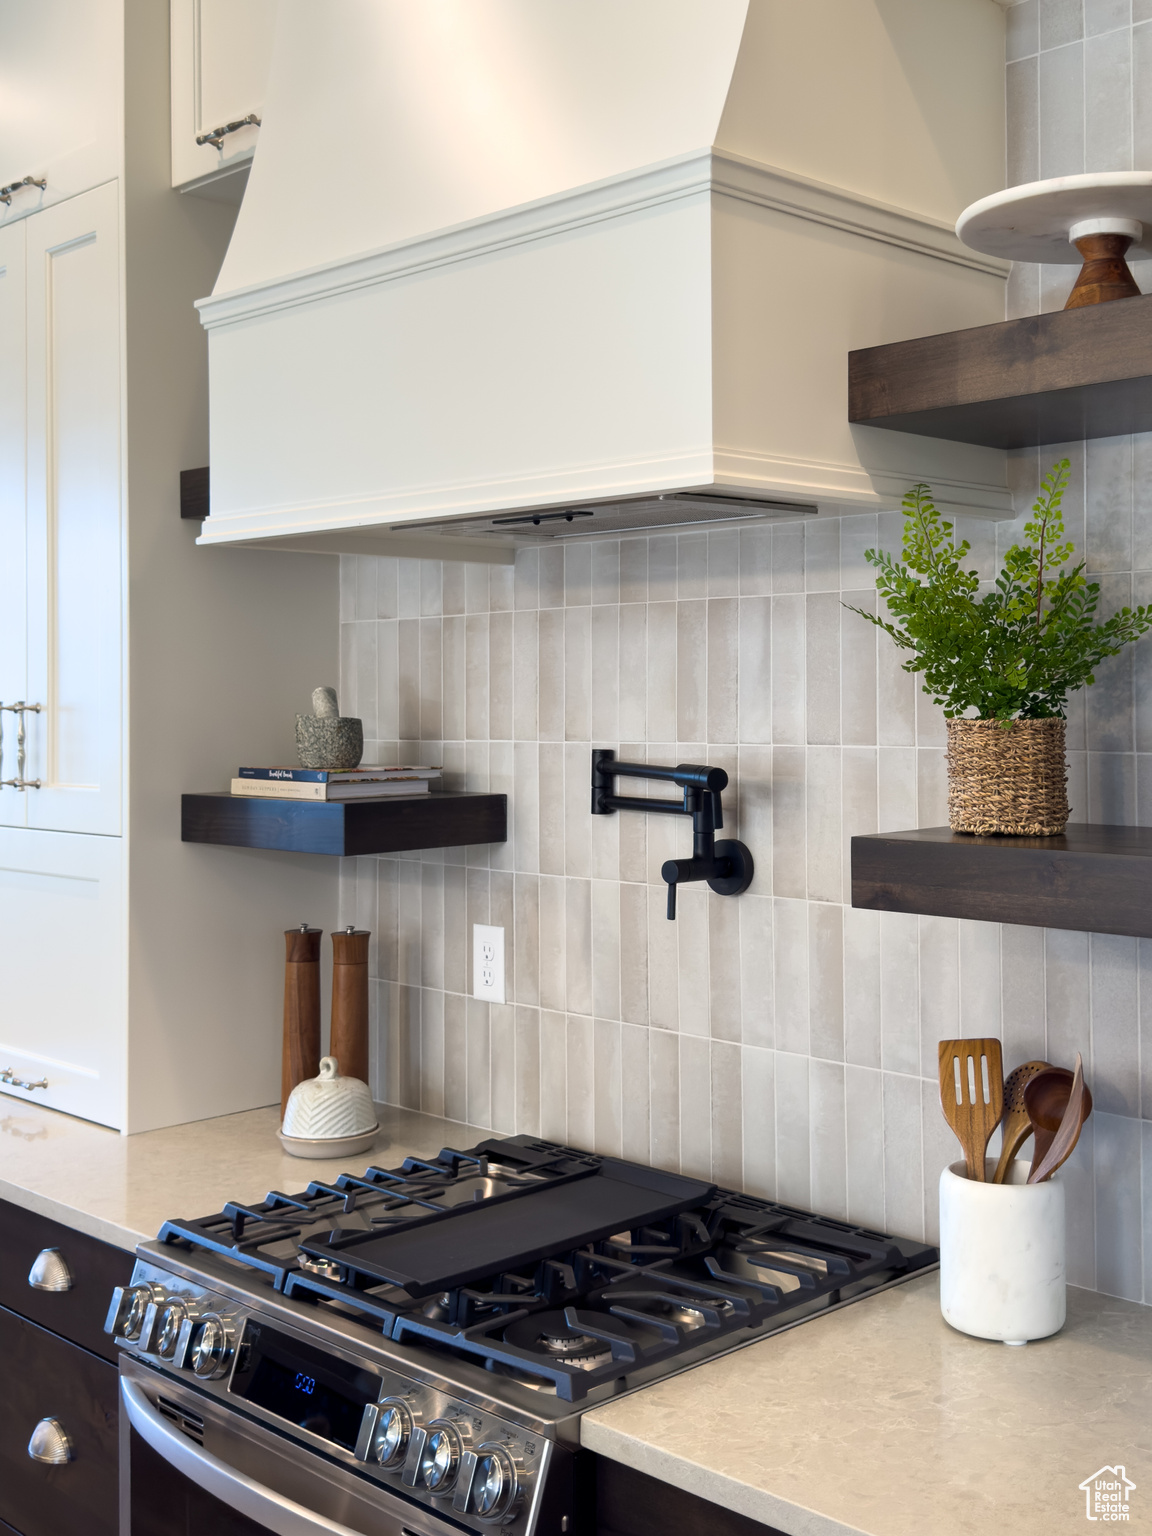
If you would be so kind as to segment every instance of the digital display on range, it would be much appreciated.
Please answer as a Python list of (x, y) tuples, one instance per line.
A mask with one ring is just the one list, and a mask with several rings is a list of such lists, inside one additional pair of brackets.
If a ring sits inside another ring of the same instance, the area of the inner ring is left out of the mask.
[(292, 1424), (350, 1450), (355, 1448), (365, 1405), (377, 1399), (380, 1383), (373, 1374), (309, 1347), (271, 1329), (250, 1323), (246, 1329), (230, 1390), (247, 1401), (265, 1409)]

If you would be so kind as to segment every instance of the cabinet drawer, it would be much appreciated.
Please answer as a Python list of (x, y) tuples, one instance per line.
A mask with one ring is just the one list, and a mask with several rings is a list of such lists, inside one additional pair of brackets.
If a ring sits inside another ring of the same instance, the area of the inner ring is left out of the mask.
[[(133, 1255), (8, 1202), (0, 1201), (0, 1305), (35, 1321), (51, 1331), (115, 1362), (117, 1355), (111, 1340), (102, 1330), (113, 1288), (129, 1282), (134, 1262)], [(50, 1292), (36, 1289), (28, 1284), (28, 1274), (39, 1253), (46, 1248), (59, 1248), (73, 1281), (68, 1291)]]
[[(118, 1373), (113, 1366), (0, 1307), (0, 1351), (5, 1385), (0, 1397), (0, 1518), (25, 1536), (116, 1536), (118, 1517)], [(26, 1447), (36, 1424), (47, 1416), (56, 1419), (67, 1433), (72, 1459), (61, 1465), (47, 1465), (31, 1460)]]

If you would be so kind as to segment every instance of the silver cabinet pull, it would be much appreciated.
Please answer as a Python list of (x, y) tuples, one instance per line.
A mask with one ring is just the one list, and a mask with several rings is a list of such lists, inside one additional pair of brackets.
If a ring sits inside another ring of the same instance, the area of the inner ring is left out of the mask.
[(29, 175), (19, 180), (0, 188), (0, 203), (7, 205), (11, 204), (13, 193), (25, 187), (36, 187), (43, 191), (46, 187), (46, 178), (38, 179)]
[(12, 704), (0, 704), (0, 772), (2, 772), (3, 752), (2, 715), (6, 711), (20, 715), (17, 736), (17, 776), (6, 780), (0, 778), (0, 787), (12, 787), (21, 792), (29, 788), (41, 788), (43, 783), (38, 779), (30, 780), (25, 777), (26, 755), (26, 713), (40, 714), (45, 706), (18, 701)]
[(38, 1290), (52, 1292), (65, 1292), (72, 1288), (72, 1275), (61, 1251), (57, 1248), (45, 1248), (39, 1254), (33, 1264), (28, 1276), (28, 1283), (30, 1287)]
[(47, 1089), (49, 1084), (46, 1078), (35, 1081), (25, 1080), (16, 1075), (11, 1068), (0, 1069), (0, 1085), (12, 1086), (27, 1090), (36, 1089)]
[(72, 1459), (71, 1443), (62, 1425), (55, 1418), (45, 1417), (35, 1427), (27, 1447), (29, 1457), (38, 1462), (49, 1465), (64, 1465)]
[(221, 148), (224, 137), (246, 126), (261, 126), (261, 120), (255, 113), (250, 113), (244, 118), (228, 123), (196, 137), (195, 141), (198, 146), (209, 145), (217, 149)]

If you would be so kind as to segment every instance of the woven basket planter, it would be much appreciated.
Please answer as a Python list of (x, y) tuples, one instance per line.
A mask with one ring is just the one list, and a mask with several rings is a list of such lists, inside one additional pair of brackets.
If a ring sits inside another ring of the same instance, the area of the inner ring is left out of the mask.
[(949, 824), (953, 832), (1026, 836), (1052, 836), (1064, 833), (1069, 814), (1066, 790), (1065, 723), (1063, 719), (1020, 720), (1005, 729), (996, 721), (954, 719), (948, 721)]

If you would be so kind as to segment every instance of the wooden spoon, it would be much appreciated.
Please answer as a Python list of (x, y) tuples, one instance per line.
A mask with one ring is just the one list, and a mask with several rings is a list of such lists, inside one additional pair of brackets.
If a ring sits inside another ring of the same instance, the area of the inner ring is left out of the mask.
[(1027, 1183), (1032, 1184), (1045, 1181), (1067, 1160), (1078, 1141), (1082, 1126), (1092, 1111), (1092, 1097), (1083, 1080), (1082, 1056), (1078, 1053), (1074, 1072), (1052, 1068), (1032, 1079), (1025, 1089), (1025, 1100), (1035, 1131), (1036, 1147)]
[(1005, 1080), (1002, 1126), (1002, 1149), (992, 1183), (1003, 1184), (1009, 1168), (1027, 1137), (1034, 1132), (1024, 1101), (1024, 1090), (1028, 1082), (1039, 1073), (1049, 1068), (1049, 1064), (1039, 1060), (1031, 1060), (1015, 1068)]
[[(967, 1040), (945, 1040), (939, 1042), (939, 1060), (941, 1103), (945, 1118), (960, 1142), (964, 1152), (967, 1178), (986, 1183), (985, 1152), (989, 1138), (1001, 1119), (1003, 1104), (1002, 1054), (1000, 1040), (993, 1038)], [(987, 1099), (984, 1088), (984, 1068), (987, 1072)]]

